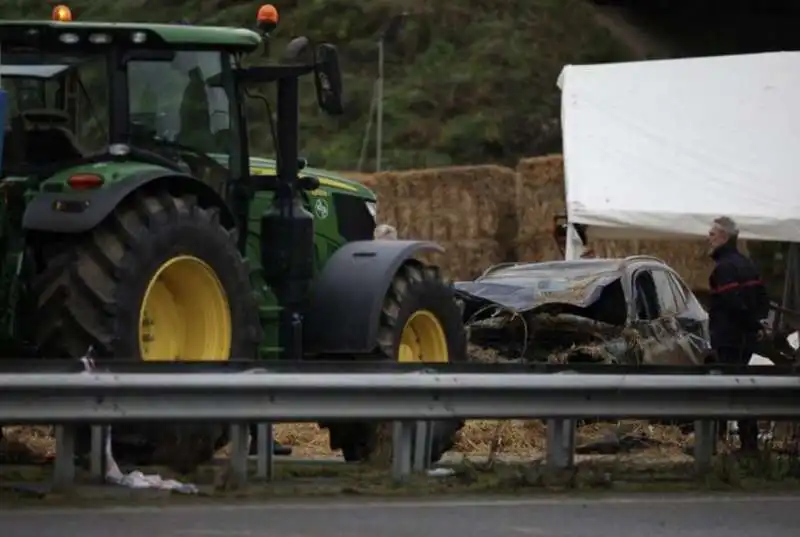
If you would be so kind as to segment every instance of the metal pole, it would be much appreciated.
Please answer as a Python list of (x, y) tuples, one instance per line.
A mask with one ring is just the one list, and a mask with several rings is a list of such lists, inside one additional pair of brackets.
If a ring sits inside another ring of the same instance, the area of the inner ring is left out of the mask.
[(304, 208), (298, 183), (299, 100), (298, 96), (299, 74), (280, 77), (277, 82), (277, 131), (279, 135), (277, 154), (277, 188), (270, 207), (261, 219), (261, 255), (265, 281), (273, 291), (281, 306), (279, 314), (278, 331), (282, 359), (299, 360), (302, 355), (302, 338), (299, 309), (311, 280), (309, 272), (314, 267), (307, 261), (314, 258), (313, 230), (310, 230), (311, 216)]
[[(800, 252), (796, 243), (791, 243), (788, 248), (786, 255), (785, 264), (784, 285), (781, 306), (788, 310), (796, 310), (800, 304), (800, 299), (798, 295), (799, 288), (798, 281), (800, 278)], [(775, 330), (783, 330), (791, 327), (789, 325), (791, 319), (787, 322), (784, 313), (779, 310), (776, 313), (776, 319), (773, 325)]]
[(357, 171), (362, 173), (365, 159), (367, 154), (368, 144), (371, 138), (372, 125), (375, 113), (378, 81), (376, 80), (373, 85), (373, 89), (371, 99), (368, 117), (368, 122), (362, 140), (362, 145), (357, 166)]
[(377, 107), (376, 138), (376, 153), (375, 172), (381, 172), (383, 121), (384, 67), (384, 38), (382, 37), (378, 44), (378, 71), (377, 90), (376, 103)]

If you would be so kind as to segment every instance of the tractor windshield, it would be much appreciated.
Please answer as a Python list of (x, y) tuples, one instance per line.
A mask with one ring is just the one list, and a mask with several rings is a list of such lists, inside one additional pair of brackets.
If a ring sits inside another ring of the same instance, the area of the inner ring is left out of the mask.
[(135, 144), (154, 144), (157, 151), (159, 146), (166, 147), (189, 149), (206, 156), (227, 157), (231, 143), (231, 103), (227, 91), (220, 83), (223, 66), (221, 53), (212, 51), (178, 51), (169, 55), (171, 59), (131, 59), (128, 63), (129, 111), (133, 140)]

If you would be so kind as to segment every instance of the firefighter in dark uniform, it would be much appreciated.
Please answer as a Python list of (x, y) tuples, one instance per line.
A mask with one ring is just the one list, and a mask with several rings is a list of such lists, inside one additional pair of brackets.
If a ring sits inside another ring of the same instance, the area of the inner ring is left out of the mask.
[[(711, 295), (709, 306), (709, 318), (711, 342), (719, 363), (730, 365), (744, 365), (748, 364), (764, 328), (762, 321), (769, 314), (769, 302), (766, 289), (753, 262), (737, 249), (738, 229), (734, 221), (726, 216), (715, 219), (709, 233), (711, 256), (715, 264), (709, 280)], [(758, 429), (756, 420), (738, 420), (738, 426), (742, 452), (754, 452), (758, 450)]]

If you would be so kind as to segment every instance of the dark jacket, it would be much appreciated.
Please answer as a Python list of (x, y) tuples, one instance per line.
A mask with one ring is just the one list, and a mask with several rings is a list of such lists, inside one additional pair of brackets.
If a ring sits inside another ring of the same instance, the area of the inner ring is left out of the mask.
[(760, 320), (766, 318), (769, 312), (769, 302), (765, 287), (754, 263), (736, 249), (735, 240), (715, 249), (711, 256), (716, 264), (708, 280), (711, 293), (709, 313), (709, 321), (712, 347), (740, 347), (754, 341), (758, 332), (761, 328)]

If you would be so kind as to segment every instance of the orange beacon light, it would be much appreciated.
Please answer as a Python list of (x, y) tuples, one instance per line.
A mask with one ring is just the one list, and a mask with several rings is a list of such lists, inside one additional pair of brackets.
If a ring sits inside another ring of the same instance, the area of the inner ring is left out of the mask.
[(70, 9), (67, 5), (59, 4), (54, 7), (52, 11), (51, 17), (53, 21), (63, 22), (67, 22), (72, 21), (72, 14)]
[(260, 29), (265, 32), (270, 32), (276, 27), (279, 21), (279, 15), (277, 10), (273, 4), (265, 4), (260, 7), (257, 13), (257, 24)]

